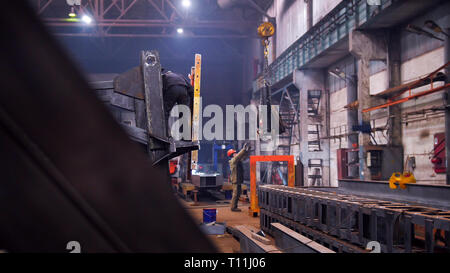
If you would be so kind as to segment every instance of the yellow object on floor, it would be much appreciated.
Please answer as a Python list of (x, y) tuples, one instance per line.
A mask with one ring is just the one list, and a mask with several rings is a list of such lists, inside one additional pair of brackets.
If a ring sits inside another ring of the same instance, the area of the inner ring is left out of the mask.
[(179, 184), (182, 190), (182, 193), (186, 196), (188, 192), (196, 189), (194, 184), (188, 183), (181, 183)]
[[(229, 190), (233, 190), (232, 183), (226, 182), (224, 182), (222, 188), (222, 190), (226, 191)], [(248, 189), (247, 188), (247, 187), (244, 183), (243, 185), (242, 183), (241, 188), (243, 191)]]
[(399, 185), (401, 189), (406, 189), (406, 184), (415, 183), (416, 183), (416, 180), (414, 176), (411, 172), (403, 172), (405, 173), (395, 172), (397, 173), (393, 173), (393, 174), (389, 180), (389, 187), (392, 189), (397, 189), (397, 184)]

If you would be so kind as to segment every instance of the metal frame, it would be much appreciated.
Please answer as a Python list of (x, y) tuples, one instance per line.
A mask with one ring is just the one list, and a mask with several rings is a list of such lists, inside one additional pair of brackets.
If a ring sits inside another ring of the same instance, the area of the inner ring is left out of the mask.
[(288, 165), (288, 187), (294, 187), (295, 185), (294, 155), (271, 155), (263, 156), (265, 155), (259, 156), (250, 156), (250, 191), (251, 195), (250, 206), (249, 212), (255, 217), (259, 212), (256, 176), (256, 163), (259, 162), (287, 161)]
[[(38, 13), (47, 25), (55, 28), (55, 34), (60, 36), (91, 37), (174, 37), (178, 34), (171, 31), (178, 27), (182, 27), (191, 30), (211, 29), (226, 30), (224, 33), (212, 33), (204, 34), (192, 32), (182, 34), (185, 35), (200, 38), (250, 38), (253, 36), (248, 33), (243, 33), (244, 26), (253, 27), (257, 26), (257, 21), (243, 18), (240, 20), (227, 20), (193, 19), (189, 17), (187, 12), (179, 9), (178, 4), (173, 0), (82, 0), (80, 6), (75, 6), (77, 13), (90, 15), (93, 19), (92, 26), (84, 27), (82, 23), (74, 21), (70, 21), (64, 16), (67, 14), (60, 14), (55, 17), (54, 13), (55, 9), (61, 9), (61, 2), (53, 0), (34, 0), (33, 3)], [(139, 3), (144, 3), (152, 10), (145, 16), (134, 15), (133, 8)], [(130, 32), (131, 28), (138, 31)], [(65, 4), (69, 11), (69, 6)], [(234, 34), (229, 32), (234, 30)], [(257, 38), (255, 34), (253, 38)]]
[[(365, 247), (369, 241), (380, 241), (382, 252), (434, 252), (436, 244), (434, 229), (445, 231), (445, 245), (440, 247), (450, 251), (450, 211), (417, 205), (372, 199), (354, 195), (341, 194), (331, 191), (300, 188), (293, 188), (277, 185), (260, 185), (258, 191), (261, 209), (261, 227), (267, 231), (271, 232), (270, 223), (275, 222), (287, 222), (289, 227), (294, 227), (313, 237), (318, 237), (319, 242), (327, 238), (325, 243), (342, 252), (349, 252), (341, 248), (349, 243), (361, 249)], [(415, 239), (415, 234), (414, 226), (420, 226), (424, 228), (423, 248), (412, 247)]]

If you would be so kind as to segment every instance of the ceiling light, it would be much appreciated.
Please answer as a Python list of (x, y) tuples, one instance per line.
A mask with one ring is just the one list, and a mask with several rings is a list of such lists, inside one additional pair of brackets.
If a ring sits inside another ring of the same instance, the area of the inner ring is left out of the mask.
[(410, 24), (409, 23), (406, 27), (406, 31), (420, 35), (424, 35), (429, 37), (432, 38), (437, 39), (443, 41), (445, 41), (444, 40), (425, 30), (417, 26)]
[(177, 28), (177, 33), (179, 34), (183, 34), (184, 31), (183, 28)]
[(182, 0), (182, 6), (186, 8), (189, 8), (191, 5), (191, 1), (189, 0)]
[(425, 21), (424, 25), (428, 28), (432, 30), (437, 33), (441, 33), (447, 36), (449, 36), (450, 35), (443, 31), (443, 30), (438, 24), (431, 20), (426, 20), (428, 21)]
[(83, 15), (83, 17), (81, 19), (84, 23), (89, 24), (92, 22), (92, 18), (91, 17), (87, 15)]

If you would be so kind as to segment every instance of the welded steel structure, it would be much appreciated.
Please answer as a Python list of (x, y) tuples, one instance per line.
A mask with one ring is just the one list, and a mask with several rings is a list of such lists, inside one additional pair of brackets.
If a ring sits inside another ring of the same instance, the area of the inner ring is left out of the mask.
[(167, 0), (82, 0), (80, 5), (73, 6), (77, 16), (87, 15), (91, 17), (93, 22), (89, 25), (85, 25), (81, 20), (68, 20), (67, 15), (72, 8), (65, 1), (47, 0), (33, 0), (32, 3), (36, 11), (48, 26), (52, 27), (56, 35), (83, 37), (150, 37), (157, 38), (177, 36), (176, 28), (185, 28), (185, 35), (197, 38), (245, 38), (256, 37), (254, 30), (258, 23), (260, 14), (265, 14), (264, 10), (271, 2), (267, 0), (254, 2), (253, 0), (248, 0), (245, 6), (241, 6), (243, 11), (239, 13), (220, 8), (215, 1), (206, 0), (195, 3), (189, 11), (180, 6), (181, 1)]
[(278, 222), (338, 252), (363, 252), (368, 242), (377, 240), (380, 244), (382, 252), (437, 252), (450, 250), (450, 211), (419, 205), (368, 198), (361, 196), (337, 193), (329, 188), (313, 189), (288, 187), (277, 185), (260, 185), (258, 191), (260, 211), (261, 228), (270, 234), (272, 230), (271, 223)]
[(168, 126), (165, 115), (162, 89), (161, 66), (158, 51), (152, 50), (150, 51), (142, 51), (140, 58), (140, 65), (115, 77), (114, 79), (107, 81), (91, 82), (90, 84), (95, 90), (96, 94), (108, 108), (118, 122), (125, 130), (131, 139), (145, 146), (154, 165), (163, 162), (163, 168), (168, 169), (167, 161), (179, 155), (198, 149), (198, 143), (187, 141), (175, 141), (169, 137)]

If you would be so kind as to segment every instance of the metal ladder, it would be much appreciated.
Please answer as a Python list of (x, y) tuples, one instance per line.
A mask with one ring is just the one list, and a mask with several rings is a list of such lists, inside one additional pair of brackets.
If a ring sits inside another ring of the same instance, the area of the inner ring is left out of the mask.
[[(313, 130), (308, 130), (308, 150), (311, 151), (321, 151), (320, 138), (320, 134), (319, 127), (320, 129), (320, 124), (311, 124), (307, 126), (313, 126)], [(310, 135), (311, 136), (313, 136), (314, 140), (309, 140)]]
[(286, 127), (286, 131), (279, 136), (281, 143), (278, 147), (277, 154), (282, 155), (291, 155), (291, 147), (293, 143), (294, 131), (294, 127), (299, 125), (300, 112), (299, 105), (300, 98), (298, 89), (292, 84), (287, 85), (289, 86), (284, 87), (281, 95), (279, 107), (280, 117), (283, 121)]
[[(319, 109), (321, 100), (321, 96), (322, 90), (307, 90), (307, 112), (309, 118), (313, 118), (319, 117)], [(320, 140), (320, 126), (319, 122), (314, 124), (308, 124), (308, 150), (312, 152), (315, 151), (321, 151)]]
[(307, 104), (308, 110), (307, 108), (308, 116), (318, 116), (319, 114), (319, 110), (321, 95), (321, 90), (308, 90), (307, 99)]

